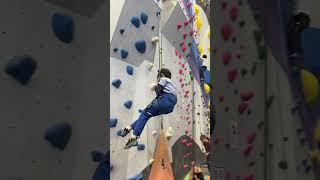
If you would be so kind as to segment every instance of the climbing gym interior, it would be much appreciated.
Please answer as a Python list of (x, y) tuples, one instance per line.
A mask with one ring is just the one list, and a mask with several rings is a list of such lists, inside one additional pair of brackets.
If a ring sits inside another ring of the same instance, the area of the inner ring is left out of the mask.
[[(120, 180), (125, 179), (183, 179), (189, 176), (194, 166), (201, 166), (205, 178), (209, 179), (209, 171), (207, 165), (204, 148), (200, 140), (201, 134), (210, 137), (209, 109), (210, 89), (208, 83), (210, 83), (210, 46), (209, 1), (205, 0), (198, 1), (190, 0), (170, 0), (166, 1), (148, 0), (110, 0), (110, 109), (110, 160), (111, 166), (110, 179)], [(151, 118), (148, 122), (138, 141), (138, 145), (130, 149), (123, 149), (129, 137), (121, 138), (121, 131), (139, 117), (139, 113), (154, 99), (156, 95), (152, 87), (157, 81), (158, 69), (167, 68), (173, 73), (171, 79), (177, 90), (177, 105), (172, 113)], [(201, 66), (208, 67), (200, 72)]]

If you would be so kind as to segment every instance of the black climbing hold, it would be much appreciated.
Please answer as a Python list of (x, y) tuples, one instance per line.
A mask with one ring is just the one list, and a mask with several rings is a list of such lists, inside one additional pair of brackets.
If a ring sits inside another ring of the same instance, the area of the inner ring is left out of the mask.
[(247, 73), (248, 71), (244, 68), (242, 69), (241, 70), (241, 76), (244, 77)]
[(135, 16), (131, 18), (131, 23), (137, 28), (141, 27), (140, 26), (140, 19), (137, 17)]
[(95, 150), (93, 151), (91, 151), (91, 157), (93, 162), (99, 162), (103, 159), (104, 155), (105, 154), (99, 151)]
[(121, 29), (119, 30), (120, 34), (123, 34), (125, 30), (123, 29)]
[(299, 134), (299, 136), (302, 132), (302, 130), (303, 129), (300, 128), (296, 129), (297, 134)]
[(121, 52), (121, 58), (125, 59), (126, 57), (127, 59), (128, 53), (126, 50), (122, 49)]
[(72, 129), (70, 124), (66, 122), (62, 122), (51, 126), (46, 129), (44, 138), (52, 145), (57, 148), (61, 150), (64, 150), (68, 143), (72, 134)]
[(249, 164), (249, 167), (251, 167), (255, 165), (255, 162), (251, 161)]
[(254, 31), (254, 35), (257, 45), (260, 44), (261, 40), (262, 42), (263, 37), (262, 33), (259, 31)]
[(151, 30), (154, 30), (155, 26), (153, 26), (152, 25)]
[(264, 153), (262, 152), (260, 152), (259, 155), (260, 157), (264, 157)]
[(161, 13), (160, 12), (156, 12), (156, 14), (158, 17)]
[(126, 101), (123, 105), (128, 109), (130, 109), (131, 108), (133, 103), (131, 102), (133, 101), (130, 100)]
[(74, 35), (75, 27), (73, 18), (70, 16), (58, 13), (55, 13), (52, 17), (52, 28), (54, 33), (59, 40), (65, 43), (70, 43), (73, 41), (74, 37)]
[(135, 44), (135, 46), (138, 52), (142, 53), (143, 55), (145, 53), (146, 49), (146, 42), (143, 40), (139, 41), (138, 40)]
[(112, 81), (112, 85), (117, 88), (119, 88), (121, 84), (121, 80), (120, 79), (116, 79)]
[(144, 24), (146, 24), (148, 20), (148, 15), (143, 12), (142, 11), (140, 18), (141, 16), (141, 22)]
[(116, 54), (118, 52), (118, 48), (114, 48), (113, 50)]
[(283, 137), (283, 141), (286, 142), (288, 141), (288, 137)]
[[(207, 55), (204, 54), (202, 57), (202, 58), (207, 59)], [(191, 44), (191, 43), (190, 42), (190, 44)]]
[(258, 46), (258, 55), (260, 60), (266, 60), (267, 56), (267, 50), (266, 46)]
[(175, 41), (173, 41), (173, 44), (175, 44)]
[(239, 23), (240, 28), (244, 27), (245, 23), (244, 19), (243, 21), (242, 19)]
[(257, 126), (259, 130), (260, 129), (263, 127), (264, 123), (262, 120), (261, 122), (259, 122)]
[(37, 67), (37, 62), (31, 56), (27, 55), (22, 55), (24, 56), (18, 56), (11, 59), (7, 64), (5, 68), (5, 72), (23, 85), (24, 85), (28, 84), (31, 78), (35, 72)]
[(116, 127), (118, 120), (117, 118), (111, 118), (110, 121), (110, 125), (109, 123), (110, 128), (112, 128)]
[(254, 75), (256, 72), (257, 63), (253, 63), (251, 70), (251, 74)]
[(235, 96), (236, 95), (238, 94), (238, 90), (236, 88), (234, 91)]
[(287, 170), (288, 169), (288, 165), (287, 161), (281, 161), (278, 163), (278, 167), (283, 170)]
[(106, 179), (110, 179), (110, 152), (108, 151), (104, 156), (100, 162), (94, 173), (94, 176), (93, 174), (92, 180), (99, 180)]
[(191, 47), (192, 43), (188, 43), (188, 46)]
[(139, 109), (138, 112), (140, 113), (144, 110)]
[(230, 148), (230, 144), (225, 144), (225, 146), (228, 150)]
[(198, 115), (200, 115), (199, 111), (197, 114)]
[(274, 100), (274, 96), (269, 96), (269, 98), (267, 100), (265, 104), (267, 109), (272, 105)]
[(129, 75), (133, 75), (133, 67), (129, 65), (126, 66), (126, 71)]
[(300, 139), (300, 144), (303, 145), (305, 145), (305, 139), (303, 138)]
[(233, 43), (236, 43), (237, 39), (236, 37), (233, 37), (232, 40)]
[(250, 108), (249, 110), (248, 108), (247, 115), (251, 115), (252, 112)]
[(242, 0), (239, 0), (238, 3), (239, 6), (242, 6), (243, 3)]

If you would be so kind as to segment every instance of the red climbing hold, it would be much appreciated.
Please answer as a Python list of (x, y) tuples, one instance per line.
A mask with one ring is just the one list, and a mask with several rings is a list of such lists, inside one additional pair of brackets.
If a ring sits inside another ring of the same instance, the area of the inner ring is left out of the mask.
[(193, 33), (192, 29), (189, 34), (191, 36), (193, 36), (194, 31)]
[(225, 40), (229, 40), (231, 35), (232, 35), (233, 31), (232, 26), (230, 24), (226, 24), (222, 26), (221, 31), (222, 38)]
[(184, 24), (184, 26), (187, 26), (189, 22), (187, 21), (185, 21)]
[(181, 68), (185, 68), (185, 64), (183, 62), (181, 66), (183, 67)]
[(222, 5), (222, 9), (226, 9), (227, 7), (227, 2), (224, 1), (220, 4)]
[(256, 137), (256, 133), (252, 133), (248, 135), (246, 139), (247, 144), (251, 144), (255, 141)]
[(219, 99), (220, 102), (223, 102), (224, 98), (224, 96), (220, 96)]
[(232, 6), (229, 12), (231, 18), (234, 22), (236, 20), (239, 14), (239, 10), (237, 6), (233, 5), (235, 6)]
[(241, 114), (243, 114), (243, 113), (247, 108), (249, 105), (248, 103), (243, 102), (239, 104), (238, 108), (238, 112)]
[(233, 82), (237, 76), (238, 74), (238, 70), (237, 69), (233, 69), (229, 71), (228, 74), (228, 78), (229, 82)]
[(179, 52), (180, 51), (176, 50), (175, 51), (176, 56), (178, 56)]
[(182, 26), (181, 24), (178, 24), (177, 27), (178, 31)]
[(224, 65), (228, 65), (230, 63), (232, 56), (233, 55), (229, 52), (224, 52), (222, 56), (223, 63)]
[(243, 155), (246, 157), (248, 157), (251, 153), (253, 149), (253, 146), (252, 145), (248, 145), (244, 148), (243, 153)]
[(184, 144), (186, 144), (187, 140), (186, 139), (182, 139), (181, 143)]
[(182, 69), (179, 69), (179, 73), (180, 75), (184, 72), (183, 71)]
[(182, 42), (181, 41), (180, 46), (183, 46), (184, 44), (184, 42)]
[(187, 48), (184, 46), (182, 46), (182, 51), (185, 52)]
[(248, 101), (254, 97), (255, 95), (255, 93), (253, 92), (242, 92), (244, 93), (240, 93), (240, 98), (241, 96), (242, 101)]

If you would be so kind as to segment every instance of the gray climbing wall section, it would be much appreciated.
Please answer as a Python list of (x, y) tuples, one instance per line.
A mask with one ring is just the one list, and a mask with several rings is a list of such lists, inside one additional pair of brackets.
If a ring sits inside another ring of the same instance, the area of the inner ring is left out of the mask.
[(133, 65), (138, 66), (145, 60), (153, 63), (156, 49), (156, 44), (151, 42), (153, 37), (159, 37), (159, 24), (161, 16), (161, 10), (157, 4), (157, 3), (152, 0), (126, 0), (124, 5), (111, 41), (110, 56), (118, 59), (125, 62)]
[(192, 19), (188, 20), (185, 15), (184, 12), (179, 4), (177, 4), (171, 14), (168, 20), (161, 30), (163, 35), (167, 38), (174, 48), (179, 51), (182, 56), (186, 59), (189, 57), (193, 47), (194, 47), (194, 43), (193, 36), (194, 32), (192, 24), (193, 24), (193, 20)]

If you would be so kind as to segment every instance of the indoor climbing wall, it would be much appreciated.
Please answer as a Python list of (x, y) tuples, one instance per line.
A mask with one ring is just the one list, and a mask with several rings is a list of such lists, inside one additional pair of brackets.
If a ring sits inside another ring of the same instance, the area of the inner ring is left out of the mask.
[(213, 25), (214, 29), (213, 57), (214, 61), (213, 78), (215, 101), (214, 100), (216, 125), (215, 130), (212, 159), (214, 167), (212, 171), (213, 179), (225, 178), (226, 179), (263, 179), (264, 159), (264, 130), (261, 126), (264, 121), (265, 110), (264, 109), (265, 89), (264, 78), (264, 65), (267, 55), (264, 49), (257, 52), (252, 49), (257, 49), (253, 33), (257, 30), (252, 13), (245, 1), (241, 0), (237, 1), (219, 0), (213, 9), (215, 20)]
[(0, 127), (1, 151), (0, 159), (1, 165), (0, 179), (13, 178), (24, 180), (40, 179), (53, 180), (59, 179), (66, 180), (93, 179), (95, 172), (101, 173), (98, 166), (105, 167), (103, 157), (108, 148), (107, 140), (106, 107), (105, 91), (106, 83), (105, 72), (106, 68), (105, 59), (106, 54), (105, 50), (106, 46), (105, 41), (106, 24), (105, 19), (106, 7), (104, 3), (97, 5), (90, 18), (72, 10), (77, 4), (91, 4), (78, 2), (69, 4), (70, 8), (62, 8), (41, 0), (10, 0), (1, 2), (0, 8), (1, 18), (1, 47), (0, 52), (2, 60), (0, 64), (1, 70), (1, 123)]

